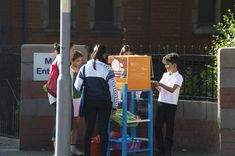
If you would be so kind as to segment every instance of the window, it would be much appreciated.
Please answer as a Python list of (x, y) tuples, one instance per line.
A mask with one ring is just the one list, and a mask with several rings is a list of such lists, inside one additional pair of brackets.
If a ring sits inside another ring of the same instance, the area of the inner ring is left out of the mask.
[(60, 1), (55, 2), (55, 0), (49, 0), (49, 22), (47, 27), (53, 29), (59, 29), (60, 27)]
[(214, 25), (223, 18), (223, 16), (226, 12), (229, 8), (230, 9), (234, 10), (234, 7), (233, 7), (235, 0), (194, 0), (194, 4), (192, 12), (193, 26), (193, 30), (195, 34), (200, 35), (210, 35), (216, 33), (216, 29), (212, 26)]
[[(47, 31), (59, 31), (60, 27), (60, 1), (56, 0), (43, 0), (43, 11), (42, 9), (43, 15), (43, 28)], [(77, 1), (73, 0), (71, 2), (71, 30), (75, 30), (76, 26), (76, 14), (75, 12), (77, 11), (76, 2)]]
[(215, 24), (215, 15), (216, 5), (215, 0), (203, 0), (205, 1), (200, 0), (198, 6), (199, 10), (198, 15), (198, 25), (199, 27), (208, 26), (213, 26), (211, 25)]
[(91, 30), (96, 32), (120, 32), (121, 28), (122, 16), (122, 0), (90, 0), (89, 10), (89, 25)]

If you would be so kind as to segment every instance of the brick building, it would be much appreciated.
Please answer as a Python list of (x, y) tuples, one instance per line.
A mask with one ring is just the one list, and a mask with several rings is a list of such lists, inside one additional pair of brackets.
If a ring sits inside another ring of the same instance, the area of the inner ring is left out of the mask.
[[(101, 42), (110, 47), (114, 47), (120, 49), (122, 43), (125, 42), (136, 47), (141, 46), (147, 50), (150, 46), (154, 49), (158, 45), (206, 45), (210, 44), (212, 34), (216, 32), (212, 25), (219, 21), (225, 10), (233, 6), (234, 1), (212, 0), (183, 0), (179, 1), (161, 0), (99, 0), (99, 4), (94, 0), (72, 0), (72, 17), (71, 26), (72, 30), (71, 35), (73, 41), (77, 44), (83, 44), (92, 47), (95, 43)], [(8, 0), (0, 2), (0, 53), (3, 46), (19, 46), (26, 43), (33, 44), (45, 44), (59, 41), (59, 0)], [(216, 115), (217, 111), (217, 104), (202, 104), (199, 102), (194, 104), (190, 101), (190, 105), (182, 103), (179, 108), (179, 119), (185, 119), (177, 121), (179, 126), (175, 128), (177, 136), (183, 135), (176, 140), (176, 144), (185, 147), (192, 145), (201, 145), (193, 148), (207, 148), (208, 151), (216, 151), (218, 144), (218, 128)], [(28, 135), (22, 140), (21, 149), (34, 149), (51, 147), (49, 140), (48, 124), (52, 125), (52, 117), (46, 115), (50, 114), (47, 102), (48, 101), (46, 95), (38, 90), (31, 92), (31, 88), (40, 88), (43, 83), (32, 82), (30, 79), (29, 83), (20, 83), (24, 87), (21, 91), (22, 96), (27, 100), (32, 97), (38, 98), (40, 102), (26, 101), (25, 105), (29, 104), (37, 106), (43, 102), (46, 105), (40, 105), (41, 109), (37, 110), (38, 116), (34, 117), (31, 113), (35, 113), (29, 109), (26, 120), (21, 120), (21, 124), (29, 125), (23, 128), (27, 129), (25, 134), (21, 132), (21, 136)], [(203, 113), (190, 113), (200, 107)], [(36, 134), (38, 141), (34, 143), (33, 136)], [(28, 60), (23, 60), (21, 63), (29, 64)], [(42, 108), (46, 108), (47, 112)], [(202, 131), (201, 127), (205, 128)], [(20, 54), (20, 47), (18, 51)], [(24, 57), (28, 58), (29, 55)]]
[[(211, 27), (215, 22), (219, 20), (226, 9), (232, 7), (233, 1), (211, 0), (206, 1), (198, 0), (183, 0), (179, 1), (161, 0), (99, 0), (99, 2), (94, 0), (72, 0), (72, 18), (71, 25), (72, 31), (71, 36), (73, 41), (77, 43), (92, 46), (96, 43), (101, 42), (108, 46), (120, 47), (123, 42), (136, 46), (142, 45), (144, 48), (153, 47), (159, 44), (178, 45), (201, 45), (210, 44), (211, 34), (215, 33), (215, 29)], [(0, 45), (20, 45), (23, 43), (52, 43), (59, 40), (59, 0), (36, 0), (32, 1), (26, 0), (10, 0), (6, 1), (2, 1), (0, 7)]]

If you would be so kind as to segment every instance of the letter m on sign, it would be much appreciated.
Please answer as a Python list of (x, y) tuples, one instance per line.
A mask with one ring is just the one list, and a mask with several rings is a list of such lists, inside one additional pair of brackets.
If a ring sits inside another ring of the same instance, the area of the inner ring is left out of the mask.
[(45, 58), (45, 64), (52, 64), (52, 58)]

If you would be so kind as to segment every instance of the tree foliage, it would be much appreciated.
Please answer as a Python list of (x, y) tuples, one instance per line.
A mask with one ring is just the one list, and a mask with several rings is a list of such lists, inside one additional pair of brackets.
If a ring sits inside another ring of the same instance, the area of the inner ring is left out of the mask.
[(212, 45), (208, 53), (214, 56), (214, 68), (210, 67), (210, 69), (216, 76), (213, 83), (217, 91), (217, 82), (218, 64), (218, 52), (219, 48), (235, 47), (235, 22), (234, 13), (229, 9), (225, 15), (224, 14), (222, 20), (215, 25), (214, 26), (218, 32), (218, 34), (214, 35), (213, 36)]

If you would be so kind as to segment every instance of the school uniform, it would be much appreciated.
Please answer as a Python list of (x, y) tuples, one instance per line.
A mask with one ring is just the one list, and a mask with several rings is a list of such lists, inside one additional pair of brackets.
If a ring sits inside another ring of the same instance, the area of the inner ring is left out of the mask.
[[(182, 85), (183, 79), (182, 75), (177, 71), (174, 73), (170, 73), (168, 72), (164, 73), (160, 81), (160, 83), (161, 83), (172, 88), (175, 84), (179, 86), (173, 93), (170, 92), (161, 87), (159, 93), (157, 108), (156, 123), (156, 137), (158, 148), (162, 153), (169, 152), (171, 151), (173, 145), (174, 125), (175, 117), (175, 113), (177, 109), (177, 105), (180, 91), (180, 86)], [(165, 137), (163, 137), (163, 130), (164, 122), (166, 125), (166, 130)]]
[[(100, 142), (101, 156), (105, 156), (107, 151), (108, 135), (108, 124), (112, 108), (116, 108), (118, 103), (118, 97), (115, 79), (115, 76), (110, 66), (98, 60), (92, 60), (88, 61), (85, 65), (81, 67), (79, 73), (77, 77), (74, 85), (77, 90), (81, 90), (82, 85), (84, 85), (84, 114), (86, 127), (85, 132), (84, 144), (85, 146), (85, 155), (90, 155), (90, 144), (92, 135), (95, 125), (97, 116), (98, 118), (98, 129), (100, 137)], [(96, 71), (93, 66), (94, 61), (95, 61)]]
[[(57, 103), (56, 99), (57, 101), (56, 97), (55, 97), (48, 92), (48, 97), (49, 103), (52, 108), (54, 115), (54, 125), (52, 131), (51, 141), (54, 142), (55, 142), (55, 135), (56, 119), (56, 107)], [(61, 66), (60, 68), (61, 60), (61, 54), (57, 54), (56, 57), (52, 63), (52, 64), (56, 64), (59, 70), (60, 70)], [(50, 71), (51, 73), (51, 68)]]

